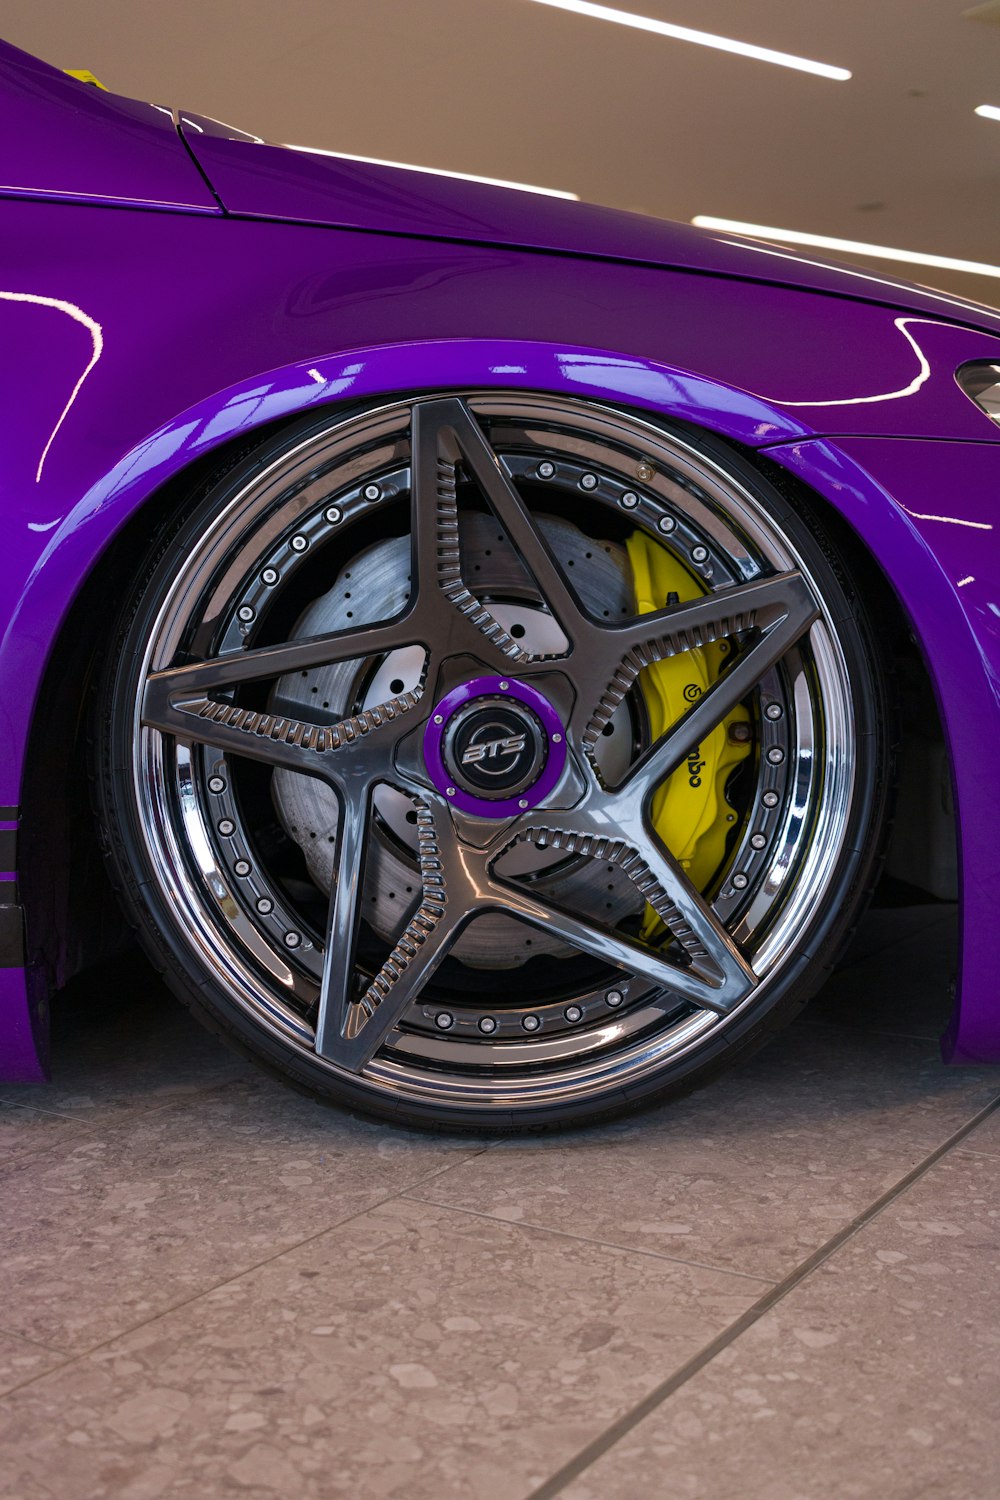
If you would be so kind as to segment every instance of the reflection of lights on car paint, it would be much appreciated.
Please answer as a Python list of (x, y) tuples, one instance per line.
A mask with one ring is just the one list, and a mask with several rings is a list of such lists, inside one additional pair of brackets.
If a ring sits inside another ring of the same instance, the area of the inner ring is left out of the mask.
[(76, 305), (61, 299), (28, 293), (0, 291), (0, 300), (46, 307), (63, 313), (84, 326), (90, 333), (93, 349), (91, 357), (75, 385), (41, 453), (34, 481), (39, 484), (48, 453), (61, 427), (78, 396), (86, 379), (97, 363), (103, 351), (103, 333), (101, 325)]
[(976, 107), (974, 111), (976, 115), (993, 120), (1000, 120), (1000, 106), (988, 105), (984, 104)]
[(731, 220), (709, 215), (695, 215), (690, 222), (696, 227), (764, 239), (773, 239), (783, 243), (837, 251), (847, 254), (860, 255), (996, 278), (1000, 278), (1000, 266), (969, 260), (895, 248), (874, 244)]
[(694, 44), (838, 81), (847, 81), (853, 76), (849, 70), (781, 51), (738, 41), (712, 33), (694, 29), (585, 0), (534, 0), (550, 7)]
[(988, 531), (993, 531), (992, 523), (979, 522), (957, 517), (952, 517), (936, 514), (914, 512), (905, 506), (901, 505), (906, 514), (915, 519), (930, 521), (961, 526), (973, 529)]
[[(997, 310), (965, 298), (920, 284), (921, 295), (925, 298), (944, 303), (946, 307), (966, 312), (974, 311), (978, 320), (988, 319), (1000, 323), (1000, 314)], [(771, 246), (742, 241), (740, 247), (743, 252), (751, 252), (777, 259), (790, 261), (797, 265), (808, 265), (824, 270), (831, 270), (830, 262), (814, 260), (800, 252), (783, 251)], [(900, 288), (900, 281), (878, 276), (872, 269), (852, 269), (841, 262), (835, 266), (838, 276), (851, 277), (898, 292)]]
[(957, 587), (962, 588), (976, 581), (974, 576), (970, 575), (958, 581)]
[(903, 398), (915, 394), (931, 375), (931, 366), (916, 340), (905, 325), (917, 323), (927, 323), (933, 326), (940, 326), (932, 319), (899, 317), (894, 320), (894, 326), (902, 333), (913, 349), (919, 362), (919, 373), (904, 387), (882, 394), (825, 400), (805, 401), (787, 401), (771, 396), (758, 398), (783, 407), (836, 407), (878, 403)]
[(347, 161), (392, 168), (472, 182), (579, 202), (579, 195), (573, 192), (445, 169), (440, 169), (392, 160), (375, 158), (285, 142), (285, 149)]

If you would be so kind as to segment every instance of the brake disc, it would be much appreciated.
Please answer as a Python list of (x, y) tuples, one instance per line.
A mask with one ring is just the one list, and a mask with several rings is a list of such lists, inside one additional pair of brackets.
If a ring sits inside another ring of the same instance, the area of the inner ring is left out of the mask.
[[(470, 512), (459, 519), (464, 577), (476, 578), (477, 592), (506, 631), (533, 654), (555, 653), (566, 646), (560, 627), (542, 605), (530, 579), (508, 541), (488, 516)], [(270, 705), (270, 711), (318, 723), (331, 723), (419, 686), (426, 653), (419, 644), (392, 651), (373, 669), (357, 659), (280, 678)], [(404, 535), (375, 543), (346, 565), (329, 591), (312, 602), (296, 622), (293, 639), (358, 628), (402, 611), (409, 594), (410, 542)], [(416, 860), (416, 813), (412, 799), (391, 787), (380, 787), (375, 794), (375, 832), (365, 865), (364, 918), (381, 939), (392, 942), (421, 889)], [(612, 927), (642, 908), (634, 885), (619, 868), (519, 842), (497, 864), (498, 873), (529, 878), (538, 890), (569, 908)], [(633, 612), (631, 574), (625, 547), (605, 541), (598, 545), (569, 521), (542, 515), (538, 525), (563, 568), (569, 570), (582, 603), (595, 614), (627, 616)], [(311, 879), (327, 895), (333, 883), (339, 810), (335, 792), (315, 778), (277, 769), (273, 778), (273, 798), (285, 831), (301, 848)], [(500, 913), (485, 913), (470, 924), (453, 948), (454, 956), (473, 968), (513, 968), (538, 955), (566, 956), (573, 949)], [(620, 705), (597, 742), (594, 759), (610, 785), (623, 777), (637, 749), (640, 729), (628, 700)]]

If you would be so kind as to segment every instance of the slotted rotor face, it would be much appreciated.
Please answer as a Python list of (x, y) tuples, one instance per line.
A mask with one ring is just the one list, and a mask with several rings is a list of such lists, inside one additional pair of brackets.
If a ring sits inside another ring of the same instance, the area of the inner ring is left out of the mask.
[[(472, 394), (410, 401), (353, 416), (303, 441), (246, 486), (205, 530), (166, 597), (148, 646), (136, 715), (135, 792), (151, 864), (195, 958), (257, 1024), (289, 1048), (386, 1093), (466, 1108), (529, 1108), (564, 1097), (599, 1097), (639, 1081), (764, 1002), (821, 900), (842, 846), (853, 789), (851, 689), (834, 625), (802, 559), (753, 496), (679, 439), (631, 416), (587, 403), (525, 395)], [(724, 857), (705, 889), (696, 889), (652, 824), (650, 802), (669, 775), (685, 774), (692, 750), (738, 704), (750, 714), (752, 750), (726, 787)], [(730, 654), (718, 681), (664, 735), (651, 735), (639, 676), (653, 662), (699, 648), (722, 640)], [(635, 529), (657, 540), (700, 580), (704, 598), (638, 614), (625, 544)], [(647, 914), (656, 913), (662, 938), (642, 937)]]

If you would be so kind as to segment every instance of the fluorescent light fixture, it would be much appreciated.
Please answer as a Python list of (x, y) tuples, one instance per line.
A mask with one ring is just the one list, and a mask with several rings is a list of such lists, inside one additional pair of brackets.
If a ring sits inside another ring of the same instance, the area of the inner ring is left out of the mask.
[(1000, 120), (1000, 106), (983, 104), (975, 108), (975, 114), (982, 117), (995, 120)]
[(286, 149), (372, 165), (384, 166), (516, 190), (567, 200), (579, 201), (579, 195), (572, 192), (443, 169), (438, 169), (402, 162), (343, 153), (325, 149), (286, 143)]
[(772, 227), (698, 214), (690, 222), (697, 227), (793, 245), (800, 245), (840, 252), (849, 255), (858, 255), (996, 278), (1000, 278), (1000, 266), (961, 259)]
[(585, 0), (535, 0), (535, 2), (566, 11), (656, 34), (672, 39), (691, 43), (839, 81), (845, 81), (853, 77), (849, 70), (783, 52), (738, 41), (711, 33), (682, 26)]

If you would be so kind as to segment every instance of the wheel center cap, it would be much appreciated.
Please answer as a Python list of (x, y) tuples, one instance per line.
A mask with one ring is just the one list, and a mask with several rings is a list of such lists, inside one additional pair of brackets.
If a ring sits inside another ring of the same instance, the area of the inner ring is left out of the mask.
[(424, 758), (435, 786), (456, 806), (472, 815), (494, 818), (510, 817), (541, 802), (558, 783), (566, 761), (565, 730), (549, 700), (531, 686), (508, 678), (479, 676), (451, 691), (435, 706), (424, 734)]

